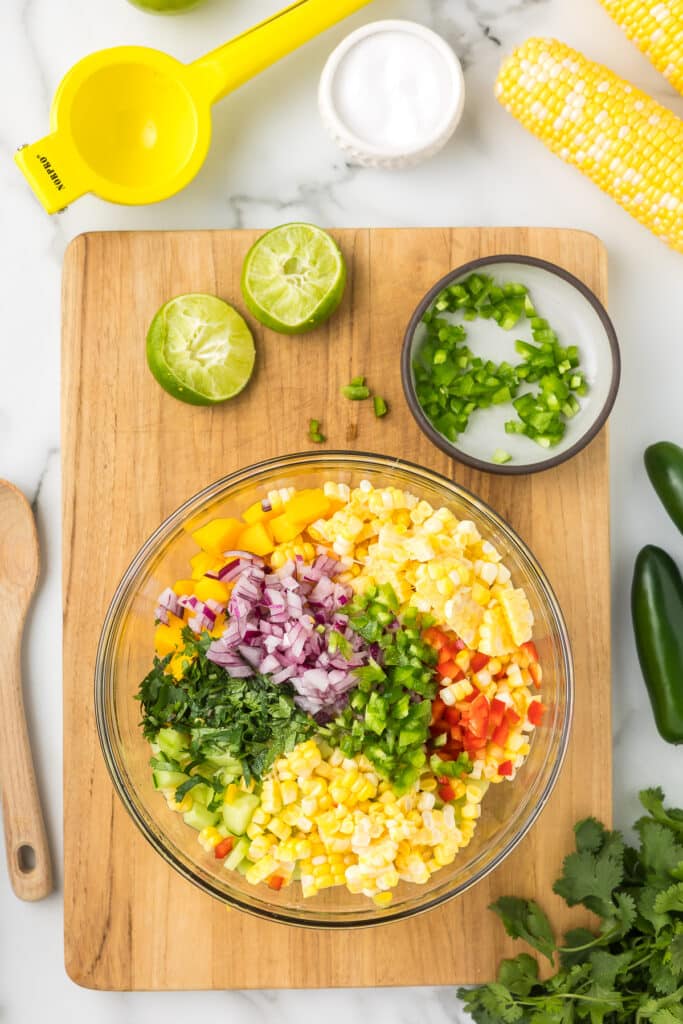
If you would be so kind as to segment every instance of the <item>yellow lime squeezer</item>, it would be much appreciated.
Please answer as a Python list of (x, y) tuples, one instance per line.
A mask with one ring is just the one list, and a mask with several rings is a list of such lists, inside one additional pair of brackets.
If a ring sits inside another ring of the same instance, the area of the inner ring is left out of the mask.
[(87, 192), (111, 202), (132, 205), (153, 203), (174, 195), (192, 180), (206, 157), (211, 137), (211, 105), (296, 48), (350, 14), (366, 5), (371, 0), (299, 0), (198, 60), (187, 65), (162, 52), (147, 47), (121, 46), (95, 52), (77, 63), (62, 79), (51, 106), (50, 135), (17, 151), (15, 159), (47, 213), (56, 213)]

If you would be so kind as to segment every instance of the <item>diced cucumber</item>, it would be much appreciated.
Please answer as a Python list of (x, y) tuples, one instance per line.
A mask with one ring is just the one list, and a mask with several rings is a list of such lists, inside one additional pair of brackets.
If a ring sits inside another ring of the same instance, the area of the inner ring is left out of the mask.
[(153, 777), (154, 785), (157, 790), (173, 789), (174, 790), (189, 778), (185, 773), (157, 769), (153, 771)]
[(217, 746), (212, 746), (206, 748), (202, 751), (207, 760), (214, 768), (219, 767), (227, 769), (236, 776), (242, 775), (242, 765), (240, 761), (232, 756), (233, 755)]
[(214, 790), (209, 786), (203, 783), (197, 783), (190, 791), (194, 803), (206, 807), (210, 804), (214, 797)]
[(242, 773), (241, 766), (240, 764), (239, 770), (235, 771), (230, 767), (224, 767), (220, 768), (214, 772), (214, 779), (218, 780), (223, 787), (227, 787), (230, 783), (235, 782), (239, 779)]
[(238, 796), (230, 802), (223, 805), (222, 813), (225, 824), (234, 835), (243, 835), (247, 828), (256, 809), (260, 803), (259, 797), (246, 793)]
[(236, 870), (241, 862), (246, 856), (250, 845), (249, 839), (243, 836), (242, 838), (238, 839), (229, 855), (224, 862), (224, 868), (231, 870)]
[(191, 809), (183, 815), (185, 823), (198, 831), (216, 825), (219, 819), (219, 812), (213, 812), (208, 810), (205, 806), (200, 803), (195, 803)]
[(177, 760), (184, 754), (188, 752), (189, 748), (187, 735), (171, 728), (161, 728), (157, 734), (156, 741), (161, 751), (167, 756)]

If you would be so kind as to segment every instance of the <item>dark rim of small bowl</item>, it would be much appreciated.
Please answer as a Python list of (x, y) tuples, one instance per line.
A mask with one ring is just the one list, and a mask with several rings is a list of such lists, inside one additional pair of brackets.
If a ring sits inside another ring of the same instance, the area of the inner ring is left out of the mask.
[[(539, 258), (520, 254), (500, 254), (475, 259), (457, 267), (445, 275), (427, 292), (414, 311), (405, 332), (401, 358), (401, 374), (404, 393), (413, 417), (424, 434), (439, 448), (449, 456), (477, 470), (505, 475), (521, 475), (543, 471), (559, 465), (574, 456), (590, 443), (603, 427), (616, 400), (621, 374), (621, 357), (616, 331), (604, 306), (592, 290), (583, 282), (561, 266)], [(414, 335), (426, 311), (445, 287), (478, 268), (506, 262), (539, 267), (566, 281), (580, 292), (596, 312), (606, 333), (612, 360), (612, 376), (606, 400), (596, 419), (573, 445), (561, 453), (533, 463), (521, 464), (499, 464), (479, 459), (464, 452), (455, 444), (450, 442), (433, 427), (419, 403), (413, 382), (411, 353)]]

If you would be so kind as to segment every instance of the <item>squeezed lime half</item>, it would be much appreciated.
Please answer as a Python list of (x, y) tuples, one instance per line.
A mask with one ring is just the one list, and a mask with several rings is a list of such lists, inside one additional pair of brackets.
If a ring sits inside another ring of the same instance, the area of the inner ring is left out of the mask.
[(151, 372), (162, 387), (175, 398), (194, 405), (213, 405), (233, 397), (243, 390), (250, 378), (254, 367), (255, 353), (253, 337), (244, 319), (232, 306), (216, 296), (196, 293), (177, 296), (163, 305), (154, 317), (147, 335), (147, 359)]
[(290, 223), (274, 228), (258, 239), (247, 254), (242, 273), (242, 289), (246, 305), (258, 321), (275, 331), (285, 334), (298, 334), (312, 330), (326, 321), (341, 303), (346, 281), (346, 266), (343, 254), (336, 243), (326, 231), (308, 223)]

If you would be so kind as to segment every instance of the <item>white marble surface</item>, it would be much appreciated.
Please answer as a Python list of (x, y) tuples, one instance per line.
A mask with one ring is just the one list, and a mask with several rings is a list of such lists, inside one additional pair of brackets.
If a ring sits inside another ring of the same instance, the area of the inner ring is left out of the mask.
[[(380, 0), (229, 98), (216, 110), (213, 148), (199, 177), (183, 194), (155, 207), (125, 209), (85, 198), (60, 217), (49, 218), (38, 206), (10, 159), (16, 146), (45, 134), (50, 97), (64, 70), (89, 50), (124, 42), (153, 45), (188, 60), (278, 8), (278, 0), (209, 0), (201, 10), (174, 20), (144, 15), (121, 0), (4, 0), (0, 5), (0, 185), (0, 266), (2, 273), (2, 388), (0, 392), (0, 475), (18, 483), (35, 504), (45, 566), (30, 622), (25, 654), (26, 699), (58, 879), (61, 859), (61, 792), (59, 364), (59, 297), (61, 260), (66, 243), (78, 233), (91, 229), (269, 226), (287, 219), (306, 218), (327, 225), (432, 225), (521, 224), (573, 226), (597, 232), (607, 245), (610, 262), (610, 308), (623, 345), (623, 385), (611, 422), (612, 449), (615, 820), (622, 827), (634, 820), (638, 787), (662, 782), (672, 800), (683, 805), (681, 753), (657, 738), (635, 660), (628, 610), (630, 575), (635, 552), (645, 542), (658, 542), (683, 561), (683, 542), (659, 505), (645, 477), (640, 456), (646, 444), (661, 438), (683, 439), (680, 395), (683, 258), (669, 251), (576, 172), (560, 163), (504, 113), (492, 99), (492, 85), (502, 53), (531, 34), (553, 34), (612, 66), (683, 115), (683, 102), (627, 41), (595, 0)], [(83, 991), (66, 979), (62, 957), (62, 904), (60, 891), (39, 905), (22, 904), (12, 896), (4, 870), (0, 872), (0, 1022), (23, 1024), (49, 1011), (51, 1020), (180, 1024), (188, 1019), (230, 1019), (240, 1024), (299, 1020), (320, 1011), (330, 1024), (371, 1016), (378, 1023), (435, 1024), (463, 1019), (452, 989), (178, 994), (111, 994)], [(349, 168), (324, 136), (316, 112), (316, 81), (329, 50), (350, 28), (379, 17), (407, 17), (429, 24), (449, 39), (465, 63), (468, 93), (465, 115), (456, 137), (441, 155), (417, 170), (391, 173)]]

